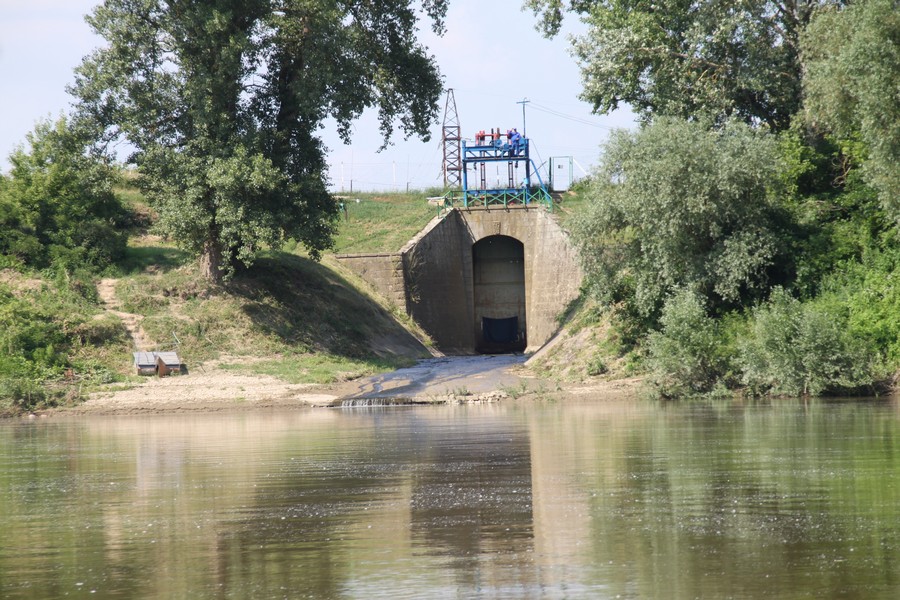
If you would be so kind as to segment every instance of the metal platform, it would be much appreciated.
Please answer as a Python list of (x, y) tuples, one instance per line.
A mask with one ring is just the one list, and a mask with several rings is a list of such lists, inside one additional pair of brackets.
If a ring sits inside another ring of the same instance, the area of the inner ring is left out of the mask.
[[(489, 135), (479, 132), (473, 145), (466, 140), (462, 140), (463, 169), (461, 200), (464, 207), (477, 206), (504, 206), (541, 204), (552, 210), (553, 200), (537, 169), (530, 156), (530, 139), (523, 137), (514, 138), (510, 135), (492, 131)], [(505, 182), (497, 181), (497, 185), (489, 185), (487, 173), (488, 165), (506, 164)], [(520, 168), (525, 176), (519, 176)], [(475, 172), (474, 176), (469, 175), (470, 171)]]

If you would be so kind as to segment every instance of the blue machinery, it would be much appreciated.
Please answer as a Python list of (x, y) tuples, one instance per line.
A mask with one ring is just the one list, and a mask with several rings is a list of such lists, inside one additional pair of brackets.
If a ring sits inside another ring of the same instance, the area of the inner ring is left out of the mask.
[[(483, 130), (476, 135), (474, 145), (470, 145), (466, 140), (462, 140), (462, 199), (464, 207), (501, 205), (505, 207), (512, 205), (528, 206), (535, 203), (542, 203), (552, 210), (553, 206), (552, 198), (529, 154), (530, 139), (516, 135), (501, 134), (499, 130), (486, 135)], [(495, 163), (506, 164), (507, 176), (507, 184), (504, 188), (498, 183), (497, 187), (488, 187), (487, 166)], [(520, 177), (519, 168), (523, 169), (524, 177)], [(533, 185), (532, 177), (537, 178), (537, 185)]]

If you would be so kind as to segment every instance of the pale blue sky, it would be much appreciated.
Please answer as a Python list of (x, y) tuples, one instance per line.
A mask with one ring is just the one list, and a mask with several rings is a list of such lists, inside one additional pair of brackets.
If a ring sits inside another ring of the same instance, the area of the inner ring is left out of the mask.
[[(537, 151), (537, 164), (556, 156), (571, 156), (587, 171), (598, 160), (600, 146), (612, 128), (635, 126), (632, 115), (625, 110), (608, 116), (591, 115), (590, 106), (576, 98), (582, 87), (578, 67), (568, 52), (569, 44), (563, 37), (547, 41), (534, 28), (535, 19), (530, 12), (521, 12), (521, 0), (451, 0), (445, 37), (437, 38), (425, 27), (420, 37), (436, 57), (448, 87), (454, 88), (463, 136), (471, 138), (479, 129), (522, 127), (522, 106), (517, 103), (527, 97), (526, 117), (527, 133)], [(8, 170), (8, 156), (40, 119), (67, 111), (72, 100), (64, 91), (82, 57), (103, 41), (93, 36), (82, 17), (97, 4), (97, 0), (0, 0), (0, 171)], [(328, 147), (332, 189), (348, 191), (352, 177), (354, 190), (377, 190), (430, 187), (442, 185), (441, 122), (434, 124), (431, 142), (395, 140), (395, 145), (380, 153), (376, 152), (381, 143), (374, 115), (366, 115), (355, 125), (353, 143), (345, 147), (330, 126), (321, 133)], [(581, 26), (572, 20), (570, 28)]]

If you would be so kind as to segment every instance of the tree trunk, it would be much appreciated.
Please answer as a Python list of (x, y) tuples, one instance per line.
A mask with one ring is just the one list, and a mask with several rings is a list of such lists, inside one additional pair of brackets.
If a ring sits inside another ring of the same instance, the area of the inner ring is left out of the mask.
[(221, 245), (217, 240), (207, 240), (204, 244), (200, 257), (200, 268), (202, 276), (206, 279), (216, 284), (223, 284), (223, 257)]

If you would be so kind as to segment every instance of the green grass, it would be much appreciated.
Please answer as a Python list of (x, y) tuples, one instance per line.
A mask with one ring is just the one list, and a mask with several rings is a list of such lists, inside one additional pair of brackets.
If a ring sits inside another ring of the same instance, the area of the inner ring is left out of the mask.
[(150, 270), (168, 271), (186, 264), (192, 259), (188, 254), (172, 245), (161, 244), (157, 245), (144, 245), (144, 243), (135, 243), (135, 238), (131, 238), (127, 247), (124, 260), (118, 266), (118, 271), (122, 274), (135, 274)]
[(563, 195), (561, 200), (555, 202), (555, 211), (559, 218), (560, 222), (564, 228), (570, 229), (572, 220), (587, 209), (588, 202), (586, 184), (583, 183), (574, 187), (568, 192)]
[(136, 208), (145, 208), (148, 206), (145, 198), (141, 191), (130, 181), (126, 181), (123, 185), (118, 186), (113, 189), (114, 193), (118, 196), (122, 203), (129, 207)]
[(341, 217), (334, 247), (334, 253), (394, 252), (399, 250), (433, 218), (437, 215), (437, 208), (429, 204), (424, 193), (407, 194), (394, 193), (390, 194), (356, 194), (342, 199), (346, 208), (346, 213)]

